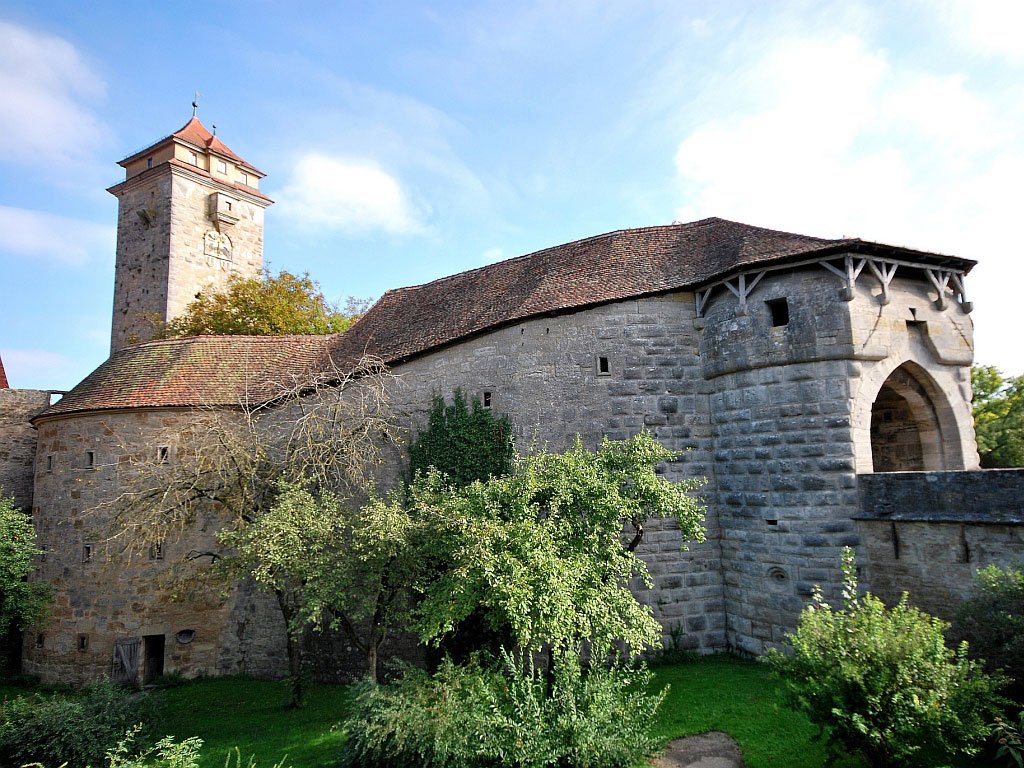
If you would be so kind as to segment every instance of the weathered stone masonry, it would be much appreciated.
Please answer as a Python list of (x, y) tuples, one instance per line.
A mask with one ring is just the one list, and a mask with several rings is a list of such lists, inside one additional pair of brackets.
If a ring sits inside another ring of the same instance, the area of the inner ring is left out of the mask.
[(33, 495), (33, 469), (36, 452), (36, 433), (29, 420), (48, 408), (50, 401), (50, 393), (46, 391), (1, 388), (0, 393), (0, 492), (13, 498), (17, 507), (24, 510), (31, 510)]
[[(250, 275), (261, 264), (263, 208), (270, 203), (254, 186), (261, 175), (193, 120), (177, 133), (124, 161), (126, 181), (111, 189), (120, 199), (113, 356), (35, 421), (39, 438), (33, 479), (26, 474), (28, 400), (10, 399), (5, 430), (18, 434), (8, 461), (0, 465), (24, 499), (34, 484), (36, 522), (47, 556), (39, 574), (59, 587), (54, 619), (25, 638), (25, 669), (49, 680), (87, 681), (130, 667), (138, 680), (163, 672), (280, 675), (286, 671), (280, 619), (271, 599), (243, 585), (225, 600), (208, 593), (171, 601), (171, 576), (202, 566), (187, 553), (204, 550), (214, 532), (211, 524), (166, 543), (159, 556), (125, 563), (100, 546), (110, 524), (99, 510), (125, 488), (132, 457), (149, 456), (168, 432), (189, 425), (195, 407), (228, 407), (319, 365), (350, 365), (369, 351), (395, 372), (394, 405), (408, 438), (425, 426), (433, 395), (449, 397), (457, 388), (511, 419), (520, 450), (567, 448), (578, 434), (587, 447), (647, 430), (681, 457), (662, 469), (670, 479), (703, 478), (707, 539), (684, 550), (675, 524), (652, 525), (640, 549), (655, 583), (637, 594), (664, 626), (664, 641), (704, 652), (732, 649), (755, 653), (781, 644), (815, 585), (837, 597), (841, 548), (856, 547), (865, 585), (892, 601), (905, 588), (919, 604), (946, 616), (978, 566), (1024, 557), (1024, 473), (979, 473), (971, 416), (972, 323), (963, 280), (973, 261), (853, 240), (823, 240), (715, 219), (609, 233), (385, 294), (353, 328), (338, 337), (204, 337), (124, 347), (151, 311), (169, 320), (197, 291), (235, 271)], [(316, 642), (316, 674), (337, 680), (360, 666), (342, 638), (325, 636)], [(395, 454), (380, 476), (384, 486), (397, 483), (404, 456)]]

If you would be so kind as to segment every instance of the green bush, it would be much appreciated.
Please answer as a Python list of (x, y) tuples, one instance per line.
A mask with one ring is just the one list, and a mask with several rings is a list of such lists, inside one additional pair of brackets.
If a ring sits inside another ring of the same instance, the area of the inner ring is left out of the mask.
[(975, 580), (975, 595), (961, 605), (957, 613), (953, 628), (955, 635), (970, 642), (972, 654), (984, 659), (988, 668), (1002, 671), (1015, 681), (1014, 690), (1019, 698), (1024, 691), (1024, 565), (1000, 568), (994, 564), (978, 571)]
[(995, 758), (1000, 764), (1010, 766), (1014, 768), (1024, 768), (1024, 710), (1018, 714), (1018, 725), (997, 716), (994, 722), (989, 725), (996, 748)]
[(349, 768), (499, 768), (542, 768), (546, 766), (589, 768), (626, 768), (657, 747), (649, 734), (656, 709), (665, 695), (646, 692), (652, 676), (645, 669), (620, 666), (582, 670), (576, 656), (560, 656), (550, 681), (532, 666), (504, 654), (502, 671), (487, 669), (475, 661), (462, 667), (445, 660), (433, 676), (409, 667), (397, 681), (387, 686), (364, 685), (345, 725), (347, 740), (340, 765)]
[(20, 765), (35, 762), (58, 766), (65, 764), (70, 768), (101, 764), (107, 753), (115, 748), (129, 730), (139, 723), (147, 725), (152, 718), (152, 708), (148, 698), (128, 692), (110, 683), (101, 683), (76, 696), (42, 695), (20, 696), (0, 704), (0, 765)]
[[(193, 737), (178, 741), (168, 735), (149, 748), (140, 750), (136, 743), (142, 727), (137, 725), (132, 727), (116, 745), (106, 753), (104, 765), (108, 768), (199, 768), (203, 740), (197, 737)], [(236, 748), (225, 761), (225, 768), (257, 768), (255, 757), (251, 756), (247, 762), (243, 762), (240, 751)], [(29, 763), (25, 768), (46, 768), (42, 762)], [(283, 761), (274, 765), (273, 768), (286, 768)]]
[(835, 754), (843, 750), (860, 754), (874, 767), (942, 764), (942, 760), (977, 754), (988, 734), (988, 726), (1002, 702), (995, 693), (1002, 681), (984, 674), (977, 663), (968, 659), (966, 643), (955, 652), (945, 646), (943, 634), (947, 624), (907, 605), (906, 595), (892, 610), (871, 594), (858, 595), (853, 551), (846, 550), (843, 557), (844, 589), (842, 610), (832, 609), (817, 590), (812, 603), (802, 612), (796, 632), (790, 636), (794, 654), (770, 653), (766, 659), (783, 678), (789, 706), (803, 713), (828, 736), (830, 750)]

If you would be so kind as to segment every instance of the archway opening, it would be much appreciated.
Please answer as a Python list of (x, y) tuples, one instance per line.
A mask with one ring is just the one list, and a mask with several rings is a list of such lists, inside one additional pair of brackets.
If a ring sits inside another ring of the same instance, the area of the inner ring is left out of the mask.
[(936, 407), (926, 387), (904, 365), (892, 373), (882, 386), (872, 406), (870, 430), (873, 472), (918, 471), (930, 471), (946, 469), (942, 436)]

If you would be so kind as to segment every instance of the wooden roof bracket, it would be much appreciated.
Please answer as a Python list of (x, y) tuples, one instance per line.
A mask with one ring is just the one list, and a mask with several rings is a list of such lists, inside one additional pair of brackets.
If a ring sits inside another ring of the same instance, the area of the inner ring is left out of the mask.
[(841, 270), (828, 261), (820, 261), (820, 265), (839, 277), (844, 282), (844, 286), (840, 292), (840, 298), (845, 301), (852, 301), (854, 297), (854, 289), (856, 281), (868, 261), (866, 258), (856, 259), (852, 256), (848, 254), (843, 257), (844, 268)]
[(895, 263), (890, 263), (868, 259), (868, 266), (871, 271), (880, 282), (882, 291), (880, 301), (881, 305), (886, 305), (890, 303), (889, 287), (899, 265)]
[(735, 278), (736, 282), (735, 287), (730, 279), (723, 282), (726, 288), (736, 296), (739, 301), (739, 305), (737, 309), (737, 316), (747, 316), (747, 299), (757, 285), (767, 272), (761, 271), (753, 275), (752, 279), (748, 282), (746, 273), (741, 273)]
[(959, 272), (951, 272), (951, 279), (954, 285), (957, 296), (962, 309), (966, 313), (971, 313), (973, 310), (973, 302), (967, 300), (964, 281), (964, 275)]

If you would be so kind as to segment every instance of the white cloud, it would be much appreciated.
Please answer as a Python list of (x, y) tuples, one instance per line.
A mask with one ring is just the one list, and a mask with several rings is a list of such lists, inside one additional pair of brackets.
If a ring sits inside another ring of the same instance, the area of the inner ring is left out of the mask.
[(60, 38), (35, 32), (8, 22), (0, 21), (0, 128), (1, 160), (12, 163), (53, 166), (87, 158), (103, 138), (103, 128), (91, 111), (92, 105), (104, 98), (106, 85), (90, 68), (71, 44)]
[(897, 66), (889, 56), (858, 37), (817, 31), (803, 39), (781, 39), (744, 63), (742, 69), (710, 87), (701, 108), (710, 118), (697, 122), (679, 143), (674, 161), (685, 197), (675, 216), (681, 221), (716, 216), (820, 236), (854, 236), (979, 259), (981, 264), (968, 280), (968, 291), (976, 302), (978, 360), (997, 364), (1012, 372), (1024, 370), (1024, 349), (1011, 335), (1017, 323), (1010, 310), (1017, 302), (1011, 287), (1024, 282), (1024, 260), (1009, 227), (1019, 217), (1020, 179), (1024, 169), (1024, 142), (999, 96), (976, 90), (966, 76)]
[(0, 251), (24, 258), (45, 260), (65, 264), (78, 265), (108, 257), (114, 253), (116, 238), (115, 227), (98, 225), (91, 222), (59, 216), (45, 212), (4, 206), (0, 206)]
[(943, 17), (949, 28), (953, 40), (982, 54), (1000, 56), (1017, 63), (1024, 62), (1024, 47), (1021, 42), (1024, 37), (1024, 4), (1017, 0), (947, 0), (943, 5)]
[(319, 153), (306, 153), (297, 161), (285, 186), (277, 195), (281, 211), (286, 217), (297, 223), (356, 233), (383, 231), (394, 234), (414, 234), (422, 231), (422, 213), (412, 203), (399, 181), (372, 161), (331, 156)]

